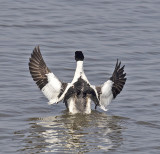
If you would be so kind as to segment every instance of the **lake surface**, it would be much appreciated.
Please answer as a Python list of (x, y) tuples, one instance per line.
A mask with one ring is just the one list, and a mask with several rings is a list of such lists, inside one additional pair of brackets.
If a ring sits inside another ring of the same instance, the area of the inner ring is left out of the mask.
[[(29, 1), (21, 0), (0, 0), (0, 102), (0, 153), (24, 154), (43, 153), (77, 153), (81, 154), (86, 153), (95, 154), (99, 153), (116, 154), (124, 153), (131, 154), (160, 154), (160, 8), (160, 1), (156, 0), (152, 1), (148, 0), (139, 1), (139, 0), (130, 1), (124, 0), (120, 1), (116, 0), (84, 0), (80, 1), (50, 0)], [(99, 109), (95, 111), (94, 106), (91, 115), (71, 115), (66, 111), (65, 106), (61, 101), (59, 104), (49, 106), (46, 99), (35, 84), (30, 75), (28, 68), (28, 63), (30, 55), (36, 45), (40, 45), (41, 52), (47, 65), (57, 77), (66, 82), (71, 82), (75, 71), (76, 63), (74, 59), (74, 52), (77, 50), (82, 50), (85, 56), (84, 68), (89, 81), (94, 85), (99, 85), (105, 82), (112, 74), (117, 58), (126, 66), (125, 71), (127, 74), (127, 82), (122, 92), (118, 96), (108, 107), (109, 111), (105, 112)]]

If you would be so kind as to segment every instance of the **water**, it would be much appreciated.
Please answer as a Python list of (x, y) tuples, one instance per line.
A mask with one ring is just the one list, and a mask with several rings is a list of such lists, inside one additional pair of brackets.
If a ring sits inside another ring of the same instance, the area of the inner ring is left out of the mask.
[[(151, 154), (160, 154), (160, 106), (159, 102), (160, 98), (160, 44), (160, 17), (159, 0), (128, 1), (124, 0), (120, 1), (116, 0), (94, 0), (72, 1), (56, 0), (22, 1), (1, 0), (0, 11), (0, 153), (13, 153), (18, 154), (27, 153), (101, 153), (118, 154), (122, 153)], [(67, 82), (72, 80), (75, 68), (74, 53), (77, 50), (83, 50), (85, 57), (85, 61), (84, 66), (87, 77), (92, 84), (99, 85), (106, 81), (112, 74), (117, 58), (126, 65), (125, 69), (128, 79), (122, 93), (109, 105), (107, 113), (100, 110), (94, 111), (89, 115), (72, 115), (68, 114), (63, 103), (51, 106), (47, 106), (47, 100), (38, 89), (30, 76), (28, 68), (28, 60), (33, 49), (36, 45), (40, 45), (41, 52), (49, 68), (61, 79)]]

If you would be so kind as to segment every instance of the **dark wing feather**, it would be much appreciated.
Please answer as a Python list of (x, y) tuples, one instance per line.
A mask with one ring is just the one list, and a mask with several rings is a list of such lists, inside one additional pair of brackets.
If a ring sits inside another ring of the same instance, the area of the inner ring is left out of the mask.
[(40, 51), (39, 46), (37, 47), (35, 47), (32, 54), (31, 55), (30, 61), (29, 64), (29, 69), (32, 77), (34, 81), (36, 81), (37, 86), (40, 88), (40, 91), (48, 82), (46, 74), (50, 73), (51, 72), (47, 66), (46, 65), (44, 61)]
[(35, 47), (31, 56), (29, 63), (29, 69), (32, 77), (34, 81), (35, 81), (37, 85), (43, 93), (48, 99), (49, 100), (49, 104), (51, 104), (59, 102), (59, 98), (64, 92), (68, 84), (60, 81), (49, 69), (46, 65), (44, 61), (40, 51), (39, 46), (37, 47)]
[(117, 61), (114, 72), (113, 73), (111, 78), (109, 79), (115, 83), (113, 84), (112, 89), (113, 96), (115, 99), (117, 95), (122, 91), (123, 87), (124, 86), (127, 79), (126, 77), (125, 79), (126, 73), (123, 73), (124, 71), (125, 64), (122, 68), (121, 66), (121, 62), (118, 62), (118, 58)]
[(121, 92), (126, 81), (125, 75), (126, 77), (126, 73), (124, 73), (124, 67), (126, 66), (121, 67), (121, 62), (118, 62), (118, 59), (115, 67), (115, 69), (111, 78), (102, 85), (100, 86), (96, 86), (95, 89), (98, 98), (100, 103), (100, 108), (106, 111), (107, 109), (106, 107), (110, 104), (113, 98), (117, 98), (115, 97)]

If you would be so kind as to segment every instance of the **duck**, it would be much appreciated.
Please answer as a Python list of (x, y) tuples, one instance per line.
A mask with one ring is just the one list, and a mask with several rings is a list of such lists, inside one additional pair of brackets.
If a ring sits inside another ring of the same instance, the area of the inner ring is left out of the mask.
[(56, 77), (54, 73), (48, 68), (42, 56), (39, 46), (36, 46), (31, 54), (31, 56), (29, 59), (29, 70), (32, 77), (35, 82), (44, 95), (48, 100), (48, 104), (50, 105), (52, 104), (56, 104), (63, 101), (70, 114), (82, 113), (85, 114), (90, 114), (92, 110), (91, 105), (92, 101), (95, 105), (95, 110), (98, 106), (101, 110), (107, 111), (107, 107), (117, 96), (122, 90), (125, 84), (127, 79), (126, 77), (126, 73), (124, 73), (124, 69), (125, 65), (124, 64), (121, 68), (121, 61), (117, 60), (114, 70), (111, 77), (101, 85), (96, 86), (91, 84), (90, 83), (85, 74), (83, 68), (84, 56), (82, 51), (76, 51), (75, 54), (75, 60), (77, 65), (76, 68), (73, 79), (70, 83), (67, 83), (63, 81)]

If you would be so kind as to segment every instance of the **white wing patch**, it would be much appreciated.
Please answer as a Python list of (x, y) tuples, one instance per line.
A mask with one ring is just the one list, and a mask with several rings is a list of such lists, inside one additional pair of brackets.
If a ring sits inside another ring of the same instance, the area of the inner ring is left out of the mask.
[(58, 96), (60, 93), (61, 89), (61, 85), (62, 85), (60, 81), (58, 79), (53, 73), (48, 73), (50, 74), (46, 74), (47, 78), (48, 78), (48, 82), (42, 89), (43, 94), (47, 97), (49, 101), (48, 104), (53, 104), (58, 102)]
[(100, 108), (104, 110), (105, 111), (107, 111), (107, 108), (105, 108), (109, 105), (113, 98), (112, 89), (113, 82), (111, 80), (107, 80), (109, 81), (105, 82), (101, 88), (100, 101)]

